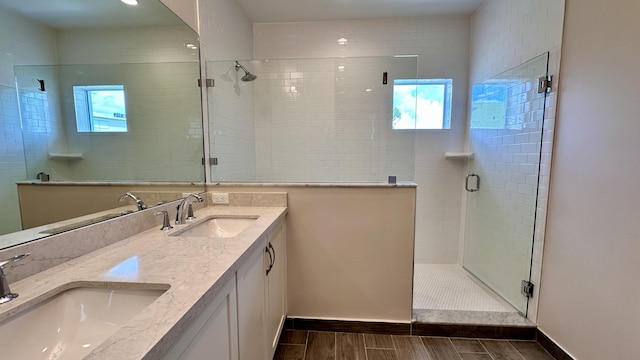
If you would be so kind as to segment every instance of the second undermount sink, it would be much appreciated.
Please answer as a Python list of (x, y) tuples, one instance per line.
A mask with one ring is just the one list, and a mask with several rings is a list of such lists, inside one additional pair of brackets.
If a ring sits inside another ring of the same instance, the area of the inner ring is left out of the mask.
[(237, 236), (254, 222), (259, 217), (255, 216), (244, 216), (240, 217), (222, 216), (211, 216), (201, 221), (197, 222), (187, 227), (183, 230), (173, 233), (172, 236), (198, 237), (217, 238), (228, 238)]
[(167, 290), (139, 289), (112, 289), (85, 287), (79, 287), (63, 291), (16, 315), (0, 323), (0, 347), (3, 359), (57, 359), (81, 359), (102, 343), (146, 307), (163, 294)]

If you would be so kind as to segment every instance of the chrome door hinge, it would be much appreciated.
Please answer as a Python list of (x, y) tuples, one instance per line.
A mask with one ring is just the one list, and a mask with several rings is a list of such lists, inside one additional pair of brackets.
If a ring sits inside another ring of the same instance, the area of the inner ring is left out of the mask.
[(534, 284), (528, 281), (524, 280), (523, 280), (521, 284), (521, 290), (522, 294), (529, 298), (533, 297)]
[[(215, 87), (215, 83), (214, 79), (204, 79), (205, 81), (205, 85), (207, 88), (214, 87)], [(202, 79), (198, 79), (198, 86), (201, 87), (202, 87)]]
[(539, 78), (538, 87), (538, 93), (550, 93), (552, 90), (552, 77), (551, 75), (547, 75)]
[[(208, 164), (212, 166), (218, 165), (218, 158), (214, 157), (212, 157), (208, 159)], [(204, 156), (201, 160), (202, 165), (205, 165), (205, 159)]]

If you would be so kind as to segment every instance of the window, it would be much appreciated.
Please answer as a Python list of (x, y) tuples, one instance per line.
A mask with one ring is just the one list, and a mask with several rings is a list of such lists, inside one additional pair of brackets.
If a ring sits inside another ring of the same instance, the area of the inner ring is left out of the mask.
[(409, 80), (401, 79), (399, 80), (394, 80), (393, 99), (393, 113), (392, 128), (397, 130), (406, 129), (449, 129), (451, 122), (451, 111), (452, 79), (413, 79)]
[(78, 132), (127, 132), (127, 122), (125, 100), (125, 93), (123, 85), (94, 85), (90, 86), (73, 86), (77, 128)]

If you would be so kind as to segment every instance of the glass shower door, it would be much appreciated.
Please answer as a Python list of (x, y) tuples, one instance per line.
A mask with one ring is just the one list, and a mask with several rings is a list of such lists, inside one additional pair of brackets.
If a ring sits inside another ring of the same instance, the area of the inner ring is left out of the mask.
[(539, 93), (539, 78), (547, 76), (548, 66), (548, 52), (506, 72), (472, 87), (472, 107), (470, 131), (470, 148), (475, 158), (470, 161), (466, 185), (468, 193), (467, 200), (463, 266), (523, 314), (527, 313), (528, 297), (521, 292), (522, 281), (530, 281), (530, 277), (537, 199), (543, 125), (546, 95), (546, 87)]

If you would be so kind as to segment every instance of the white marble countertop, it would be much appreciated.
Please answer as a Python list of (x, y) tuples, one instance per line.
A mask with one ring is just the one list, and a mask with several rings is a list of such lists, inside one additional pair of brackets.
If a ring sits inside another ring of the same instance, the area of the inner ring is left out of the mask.
[(57, 229), (61, 229), (66, 228), (71, 229), (80, 227), (98, 221), (102, 217), (104, 221), (109, 218), (114, 218), (121, 215), (124, 212), (136, 212), (138, 208), (134, 205), (128, 205), (107, 210), (78, 217), (36, 227), (7, 234), (0, 235), (0, 248), (6, 248), (29, 241), (40, 239), (58, 233)]
[[(21, 295), (15, 300), (0, 306), (0, 322), (65, 289), (85, 285), (115, 288), (139, 288), (162, 289), (170, 287), (165, 293), (89, 354), (85, 359), (117, 360), (140, 359), (159, 359), (173, 344), (198, 315), (248, 258), (251, 253), (284, 216), (288, 210), (284, 207), (241, 207), (213, 206), (195, 212), (199, 219), (212, 215), (229, 215), (260, 216), (256, 221), (236, 237), (223, 239), (169, 236), (189, 225), (174, 225), (174, 229), (167, 232), (155, 228), (90, 253), (11, 284), (11, 290)], [(110, 271), (119, 264), (132, 259), (137, 262), (137, 266), (128, 271)]]

